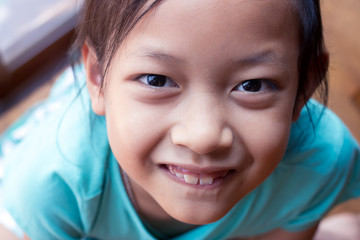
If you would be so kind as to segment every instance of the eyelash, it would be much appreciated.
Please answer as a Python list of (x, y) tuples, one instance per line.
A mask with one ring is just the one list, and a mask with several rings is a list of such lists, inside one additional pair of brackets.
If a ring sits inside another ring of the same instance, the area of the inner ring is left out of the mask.
[[(279, 90), (279, 86), (275, 83), (270, 80), (266, 79), (251, 79), (242, 82), (233, 88), (233, 91), (237, 91), (253, 93), (262, 92), (268, 90)], [(141, 82), (144, 84), (154, 88), (177, 87), (179, 87), (175, 82), (168, 77), (164, 75), (156, 74), (143, 74), (138, 76), (133, 80)], [(248, 85), (250, 84), (254, 84), (252, 86)], [(248, 90), (244, 89), (246, 88), (250, 88)], [(265, 85), (266, 89), (263, 89)]]
[[(163, 75), (155, 74), (143, 74), (136, 77), (135, 80), (136, 81), (142, 82), (144, 84), (154, 88), (175, 87), (178, 87), (178, 85), (172, 80), (170, 78)], [(154, 79), (156, 78), (161, 78), (159, 79)]]
[[(244, 81), (236, 86), (233, 90), (237, 91), (248, 92), (254, 92), (254, 93), (258, 92), (262, 92), (268, 90), (279, 90), (279, 86), (275, 83), (270, 80), (266, 79), (252, 79)], [(250, 89), (247, 90), (245, 89), (246, 87)], [(254, 84), (251, 86), (249, 86), (249, 84)], [(265, 87), (266, 87), (266, 89), (262, 89)], [(243, 89), (238, 89), (241, 88)]]

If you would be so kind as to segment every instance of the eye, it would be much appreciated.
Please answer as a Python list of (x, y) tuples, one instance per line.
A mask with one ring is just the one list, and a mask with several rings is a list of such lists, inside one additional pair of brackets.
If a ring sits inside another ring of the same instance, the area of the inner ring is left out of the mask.
[(247, 80), (238, 85), (234, 88), (234, 90), (248, 92), (261, 92), (267, 90), (274, 90), (278, 89), (277, 86), (268, 80), (266, 79), (250, 79), (252, 80)]
[(163, 75), (151, 74), (145, 74), (136, 78), (136, 80), (141, 82), (152, 87), (158, 88), (167, 87), (177, 87), (178, 85), (173, 81), (169, 78)]

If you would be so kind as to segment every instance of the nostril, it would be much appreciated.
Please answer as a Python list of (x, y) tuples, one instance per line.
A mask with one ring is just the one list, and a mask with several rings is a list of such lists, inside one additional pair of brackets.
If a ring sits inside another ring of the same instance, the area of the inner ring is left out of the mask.
[(184, 144), (186, 141), (186, 133), (184, 132), (185, 130), (184, 128), (180, 126), (177, 126), (173, 128), (171, 132), (171, 138), (172, 142), (176, 145), (186, 145)]
[(233, 142), (233, 137), (234, 139), (233, 133), (230, 128), (226, 127), (222, 130), (221, 135), (219, 142), (219, 146), (222, 148), (227, 148), (231, 146)]

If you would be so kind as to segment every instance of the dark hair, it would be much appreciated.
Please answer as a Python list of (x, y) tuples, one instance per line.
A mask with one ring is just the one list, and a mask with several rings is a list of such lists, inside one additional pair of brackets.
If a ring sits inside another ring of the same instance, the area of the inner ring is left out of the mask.
[[(112, 59), (116, 51), (129, 33), (140, 20), (146, 14), (159, 4), (163, 0), (85, 0), (82, 17), (77, 29), (77, 37), (73, 45), (71, 52), (74, 60), (79, 60), (79, 51), (86, 40), (95, 51), (97, 56), (103, 79), (105, 76)], [(299, 49), (298, 68), (299, 80), (298, 97), (302, 96), (306, 102), (312, 95), (305, 90), (312, 86), (320, 86), (321, 99), (325, 105), (327, 104), (328, 88), (327, 78), (328, 60), (327, 53), (323, 39), (322, 24), (319, 0), (290, 0), (294, 7), (297, 17), (299, 28), (300, 44)]]
[(80, 50), (86, 41), (95, 51), (98, 59), (99, 67), (102, 71), (102, 80), (101, 84), (103, 85), (103, 80), (110, 65), (112, 59), (118, 48), (130, 32), (141, 19), (145, 15), (162, 1), (160, 0), (156, 0), (151, 4), (149, 6), (149, 0), (85, 0), (82, 15), (79, 23), (77, 27), (77, 36), (70, 51), (70, 55), (72, 59), (73, 65), (80, 59)]
[(324, 44), (322, 20), (321, 17), (320, 4), (319, 0), (292, 0), (294, 6), (298, 16), (300, 40), (298, 63), (298, 71), (299, 81), (298, 96), (301, 95), (306, 101), (311, 97), (306, 91), (307, 87), (318, 86), (320, 97), (324, 105), (327, 105), (328, 95), (328, 85), (327, 74), (329, 63), (328, 53)]

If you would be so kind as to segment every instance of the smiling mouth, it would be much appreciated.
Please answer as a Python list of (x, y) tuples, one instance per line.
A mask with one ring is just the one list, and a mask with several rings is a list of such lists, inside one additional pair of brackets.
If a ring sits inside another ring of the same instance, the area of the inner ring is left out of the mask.
[(162, 165), (161, 167), (168, 172), (177, 180), (184, 183), (195, 186), (208, 186), (208, 187), (212, 186), (216, 186), (230, 176), (236, 171), (234, 170), (224, 170), (209, 172), (210, 171), (205, 172), (199, 171), (191, 171), (185, 168), (173, 165)]

